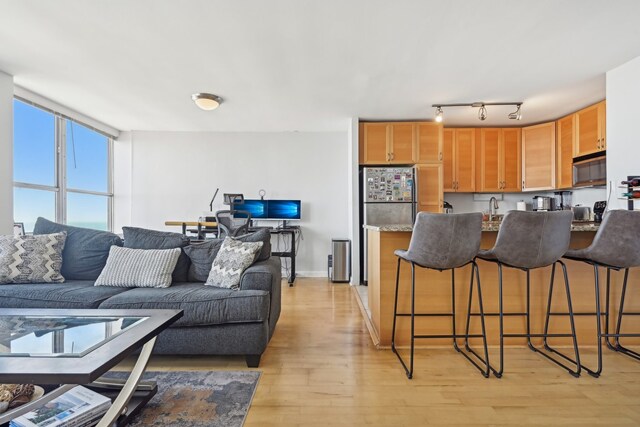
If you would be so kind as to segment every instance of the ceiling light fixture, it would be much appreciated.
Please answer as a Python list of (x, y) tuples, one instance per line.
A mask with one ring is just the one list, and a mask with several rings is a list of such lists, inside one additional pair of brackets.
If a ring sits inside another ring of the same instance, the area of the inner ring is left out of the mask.
[(466, 107), (479, 108), (478, 113), (478, 119), (482, 121), (486, 120), (487, 116), (487, 110), (486, 106), (504, 106), (513, 105), (517, 107), (516, 111), (508, 114), (508, 119), (521, 120), (521, 107), (524, 102), (497, 102), (493, 103), (477, 102), (472, 103), (441, 104), (433, 104), (432, 107), (436, 108), (435, 117), (436, 122), (443, 122), (443, 107)]
[(196, 93), (192, 95), (192, 99), (197, 106), (201, 109), (207, 111), (213, 110), (219, 107), (219, 105), (223, 102), (222, 98), (216, 95), (208, 93)]
[(435, 121), (439, 123), (443, 121), (443, 112), (441, 107), (439, 105), (436, 109), (435, 117)]
[(509, 114), (508, 117), (509, 119), (516, 120), (521, 120), (522, 116), (521, 111), (521, 105), (523, 104), (518, 104), (517, 107), (516, 111)]

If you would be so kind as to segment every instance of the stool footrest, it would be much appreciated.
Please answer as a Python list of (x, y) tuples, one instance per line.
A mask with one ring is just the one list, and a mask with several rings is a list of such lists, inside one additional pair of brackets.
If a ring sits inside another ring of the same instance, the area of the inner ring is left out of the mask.
[[(454, 315), (451, 313), (414, 313), (415, 318), (416, 317), (451, 317)], [(411, 317), (411, 313), (397, 313), (396, 316), (399, 317)]]
[(573, 335), (571, 334), (545, 334), (542, 333), (538, 334), (503, 334), (503, 337), (511, 337), (511, 338), (515, 337), (540, 338), (564, 337), (573, 337)]
[(436, 338), (481, 338), (484, 337), (480, 334), (464, 335), (466, 334), (454, 334), (456, 335), (448, 334), (427, 334), (425, 335), (414, 335), (414, 338), (418, 339), (419, 338), (423, 339)]
[[(595, 312), (574, 312), (573, 315), (576, 316), (595, 316), (598, 314)], [(558, 316), (560, 315), (567, 316), (570, 314), (567, 312), (549, 312), (548, 315), (553, 316)], [(609, 315), (605, 312), (601, 312), (600, 316), (606, 316)]]

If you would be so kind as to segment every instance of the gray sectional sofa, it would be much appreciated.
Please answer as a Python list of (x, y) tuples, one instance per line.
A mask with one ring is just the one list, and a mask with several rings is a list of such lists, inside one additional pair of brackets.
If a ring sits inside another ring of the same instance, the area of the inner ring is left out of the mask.
[[(63, 254), (62, 275), (66, 278), (66, 283), (18, 284), (0, 285), (0, 308), (94, 308), (117, 309), (183, 309), (185, 315), (159, 336), (154, 349), (155, 354), (184, 355), (245, 355), (248, 367), (257, 367), (261, 356), (274, 332), (281, 310), (281, 266), (279, 257), (270, 256), (269, 236), (257, 233), (245, 237), (248, 241), (257, 239), (266, 242), (258, 260), (243, 273), (239, 291), (204, 285), (203, 276), (207, 263), (213, 260), (222, 241), (214, 241), (191, 245), (181, 234), (125, 227), (124, 241), (112, 233), (62, 225), (38, 218), (33, 234), (44, 234), (67, 231), (67, 238)], [(174, 272), (172, 285), (168, 288), (129, 288), (93, 286), (105, 264), (111, 245), (150, 249), (184, 248)]]

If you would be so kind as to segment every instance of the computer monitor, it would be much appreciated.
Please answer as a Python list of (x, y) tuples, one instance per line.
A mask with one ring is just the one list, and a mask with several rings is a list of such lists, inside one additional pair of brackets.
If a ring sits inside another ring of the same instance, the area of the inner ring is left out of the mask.
[[(268, 219), (268, 209), (267, 204), (269, 203), (265, 200), (249, 199), (244, 199), (242, 203), (232, 203), (232, 210), (241, 210), (250, 212), (252, 219)], [(236, 214), (235, 216), (239, 218), (243, 216), (242, 214)]]
[(267, 217), (268, 219), (287, 220), (301, 219), (301, 200), (268, 200), (268, 210)]

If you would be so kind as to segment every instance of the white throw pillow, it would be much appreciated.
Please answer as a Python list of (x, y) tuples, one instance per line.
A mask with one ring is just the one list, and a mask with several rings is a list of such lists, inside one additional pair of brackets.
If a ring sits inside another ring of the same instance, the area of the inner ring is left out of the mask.
[(263, 242), (244, 242), (228, 237), (224, 241), (214, 260), (205, 285), (207, 285), (238, 290), (242, 274), (255, 260), (263, 245)]
[(67, 236), (66, 232), (49, 234), (20, 236), (7, 235), (0, 237), (0, 284), (19, 283), (61, 283), (66, 281), (60, 272), (62, 265), (62, 254)]
[(168, 288), (172, 282), (172, 275), (181, 252), (180, 248), (162, 250), (150, 249), (134, 249), (121, 247), (113, 245), (110, 249), (109, 255), (104, 268), (96, 281), (94, 286), (139, 287)]

